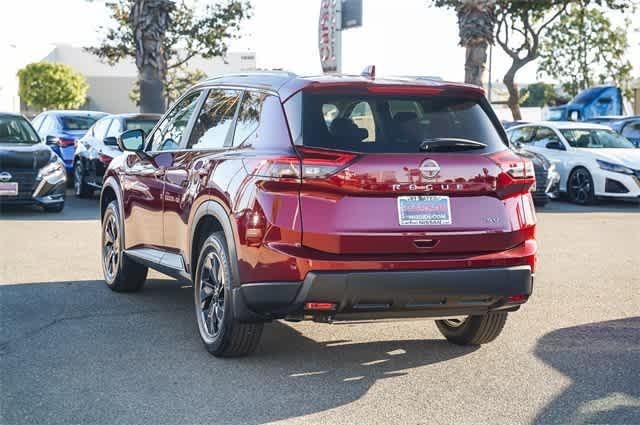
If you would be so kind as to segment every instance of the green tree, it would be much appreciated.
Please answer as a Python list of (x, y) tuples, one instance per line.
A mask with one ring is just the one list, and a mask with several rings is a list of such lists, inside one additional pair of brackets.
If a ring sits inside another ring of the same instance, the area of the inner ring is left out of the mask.
[[(606, 82), (613, 82), (623, 89), (631, 79), (631, 62), (624, 57), (629, 46), (626, 28), (614, 27), (603, 11), (597, 8), (582, 4), (576, 4), (569, 8), (568, 13), (562, 16), (554, 25), (550, 26), (547, 36), (541, 45), (538, 72), (561, 82), (564, 90), (573, 97), (580, 91), (595, 84), (602, 84)], [(625, 23), (628, 28), (632, 24), (627, 18)]]
[(19, 85), (19, 96), (26, 104), (37, 111), (49, 109), (75, 109), (80, 107), (85, 103), (88, 86), (84, 77), (66, 65), (46, 62), (35, 62), (28, 65), (18, 71)]
[(520, 89), (520, 105), (524, 107), (542, 107), (555, 104), (558, 97), (554, 85), (540, 82), (539, 83), (529, 84), (526, 88)]
[[(503, 78), (509, 94), (507, 103), (515, 120), (521, 120), (520, 103), (520, 95), (516, 81), (517, 72), (529, 63), (537, 59), (540, 53), (541, 38), (549, 25), (565, 12), (569, 4), (574, 3), (605, 5), (611, 9), (624, 10), (632, 7), (635, 0), (495, 0), (495, 12), (494, 39), (511, 60), (510, 66)], [(465, 0), (433, 0), (436, 6), (452, 7), (457, 10)]]
[(111, 64), (126, 58), (135, 58), (138, 71), (138, 80), (141, 112), (164, 112), (172, 83), (168, 81), (175, 75), (184, 75), (178, 70), (197, 54), (205, 59), (226, 54), (228, 40), (237, 37), (241, 21), (249, 17), (250, 5), (247, 0), (228, 0), (222, 3), (208, 4), (198, 10), (197, 5), (189, 6), (183, 0), (177, 3), (171, 0), (116, 0), (105, 4), (110, 9), (113, 25), (107, 29), (103, 28), (105, 35), (100, 45), (86, 49)]

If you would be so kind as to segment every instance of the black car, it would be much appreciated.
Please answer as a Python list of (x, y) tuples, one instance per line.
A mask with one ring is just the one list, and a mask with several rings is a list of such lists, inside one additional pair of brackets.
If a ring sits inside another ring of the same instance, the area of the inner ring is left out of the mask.
[(0, 207), (12, 204), (40, 205), (47, 211), (60, 212), (64, 207), (65, 197), (66, 175), (64, 163), (47, 145), (42, 142), (37, 133), (28, 120), (18, 114), (0, 113)]
[(510, 141), (511, 149), (518, 155), (528, 159), (533, 163), (535, 174), (536, 183), (535, 188), (532, 192), (532, 197), (535, 205), (539, 207), (545, 206), (549, 201), (551, 197), (555, 198), (558, 194), (560, 177), (554, 166), (544, 157), (535, 153), (521, 149)]
[(74, 189), (76, 196), (85, 197), (92, 195), (95, 190), (101, 188), (104, 173), (111, 160), (122, 153), (117, 146), (117, 138), (124, 131), (136, 129), (141, 129), (147, 134), (151, 132), (161, 115), (157, 114), (120, 114), (105, 116), (96, 122), (78, 142), (74, 158)]

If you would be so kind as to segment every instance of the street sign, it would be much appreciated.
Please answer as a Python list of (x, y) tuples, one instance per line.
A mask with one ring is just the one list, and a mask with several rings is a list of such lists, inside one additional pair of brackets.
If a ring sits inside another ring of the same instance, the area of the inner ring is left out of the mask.
[(321, 0), (321, 4), (319, 20), (319, 41), (318, 41), (321, 64), (324, 73), (333, 73), (341, 71), (340, 61), (341, 39), (340, 23), (339, 21), (341, 0)]
[(362, 0), (342, 0), (341, 21), (341, 29), (346, 29), (358, 27), (362, 26), (362, 15), (363, 11)]

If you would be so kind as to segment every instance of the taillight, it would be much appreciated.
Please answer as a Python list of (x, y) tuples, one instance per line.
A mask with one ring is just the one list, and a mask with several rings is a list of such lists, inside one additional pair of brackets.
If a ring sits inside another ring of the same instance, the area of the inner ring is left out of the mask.
[(58, 145), (62, 147), (73, 146), (76, 144), (76, 140), (75, 139), (63, 138), (59, 138), (57, 142)]
[(358, 155), (346, 152), (302, 147), (296, 149), (300, 157), (294, 156), (280, 156), (258, 160), (246, 159), (245, 164), (250, 174), (280, 179), (291, 179), (318, 180), (324, 179), (332, 176), (348, 166)]
[(535, 184), (535, 172), (532, 162), (525, 158), (520, 157), (514, 154), (510, 151), (505, 150), (490, 156), (491, 158), (502, 170), (497, 178), (496, 185), (496, 192), (499, 198), (503, 199), (515, 195), (527, 193)]
[(301, 157), (302, 179), (323, 179), (335, 174), (346, 167), (355, 159), (357, 155), (347, 152), (326, 150), (307, 148), (298, 148), (297, 150)]
[(98, 158), (99, 161), (104, 164), (107, 165), (111, 162), (113, 158), (107, 155), (101, 154)]

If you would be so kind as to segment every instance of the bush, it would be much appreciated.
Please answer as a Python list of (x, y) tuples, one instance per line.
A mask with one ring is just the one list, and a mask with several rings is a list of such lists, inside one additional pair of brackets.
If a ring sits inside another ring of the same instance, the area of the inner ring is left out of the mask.
[(46, 62), (35, 62), (18, 71), (19, 85), (19, 96), (28, 106), (38, 111), (49, 109), (77, 109), (85, 103), (88, 86), (84, 77), (66, 65)]

